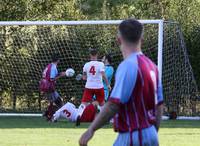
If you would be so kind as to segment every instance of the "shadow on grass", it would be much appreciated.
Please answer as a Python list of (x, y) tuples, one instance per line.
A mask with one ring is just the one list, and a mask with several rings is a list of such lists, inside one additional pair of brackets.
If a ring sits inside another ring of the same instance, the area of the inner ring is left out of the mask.
[[(44, 118), (40, 117), (0, 117), (0, 129), (19, 128), (72, 128), (77, 129), (84, 128), (84, 129), (88, 127), (90, 123), (81, 123), (81, 125), (77, 127), (76, 128), (75, 123), (72, 123), (68, 122), (65, 120), (64, 119), (56, 123), (51, 123), (47, 122)], [(200, 121), (179, 120), (178, 120), (171, 120), (167, 121), (163, 121), (161, 124), (161, 128), (199, 128), (200, 130)], [(112, 125), (110, 124), (108, 124), (103, 127), (103, 128), (108, 129), (112, 129)]]

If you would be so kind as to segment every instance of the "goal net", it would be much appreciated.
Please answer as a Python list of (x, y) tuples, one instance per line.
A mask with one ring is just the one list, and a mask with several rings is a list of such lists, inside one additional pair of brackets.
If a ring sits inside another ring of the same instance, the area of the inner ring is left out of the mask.
[[(122, 21), (42, 21), (36, 22), (0, 22), (0, 106), (2, 111), (8, 110), (27, 111), (37, 112), (43, 110), (45, 103), (41, 99), (38, 88), (38, 83), (41, 78), (42, 72), (46, 65), (51, 62), (51, 55), (57, 53), (60, 57), (60, 63), (58, 66), (59, 71), (64, 71), (71, 66), (77, 73), (82, 73), (82, 67), (89, 59), (88, 48), (97, 48), (100, 53), (100, 57), (106, 53), (110, 53), (113, 59), (112, 63), (115, 68), (116, 69), (122, 58), (119, 48), (116, 42), (117, 26)], [(198, 92), (186, 48), (180, 28), (176, 23), (164, 22), (161, 20), (140, 20), (144, 25), (144, 32), (143, 53), (150, 57), (159, 67), (162, 78), (165, 102), (165, 114), (174, 111), (178, 113), (178, 115), (197, 115), (200, 111), (200, 103), (198, 97)], [(84, 81), (75, 81), (75, 77), (71, 78), (66, 77), (57, 81), (57, 89), (65, 101), (66, 101), (72, 98), (81, 98), (84, 86)]]

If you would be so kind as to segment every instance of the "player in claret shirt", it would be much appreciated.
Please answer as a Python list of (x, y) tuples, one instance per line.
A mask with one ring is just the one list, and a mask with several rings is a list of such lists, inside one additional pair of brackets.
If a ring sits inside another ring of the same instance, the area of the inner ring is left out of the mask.
[[(46, 111), (43, 114), (43, 115), (48, 121), (51, 120), (52, 117), (54, 112), (54, 109), (60, 109), (58, 108), (62, 107), (63, 103), (62, 99), (58, 92), (57, 92), (55, 87), (56, 83), (56, 81), (60, 78), (65, 76), (65, 72), (58, 73), (57, 65), (59, 64), (60, 60), (60, 58), (58, 54), (54, 54), (53, 56), (52, 54), (52, 63), (48, 64), (44, 70), (42, 76), (42, 80), (40, 82), (40, 90), (42, 94), (49, 102), (49, 104)], [(47, 89), (45, 88), (47, 90), (44, 90), (44, 87), (48, 87)], [(55, 107), (54, 105), (55, 103)]]
[(119, 25), (118, 40), (122, 54), (124, 59), (118, 67), (116, 72), (114, 88), (108, 101), (104, 106), (103, 110), (99, 113), (93, 122), (88, 129), (82, 136), (79, 141), (80, 146), (87, 146), (88, 141), (91, 139), (95, 131), (100, 128), (114, 116), (114, 127), (115, 131), (119, 133), (117, 138), (115, 142), (114, 141), (114, 146), (159, 146), (158, 137), (158, 131), (161, 119), (163, 106), (163, 100), (162, 87), (161, 82), (158, 77), (158, 70), (156, 65), (146, 56), (142, 52), (141, 47), (141, 43), (143, 31), (143, 27), (141, 23), (134, 19), (129, 19), (124, 21)]

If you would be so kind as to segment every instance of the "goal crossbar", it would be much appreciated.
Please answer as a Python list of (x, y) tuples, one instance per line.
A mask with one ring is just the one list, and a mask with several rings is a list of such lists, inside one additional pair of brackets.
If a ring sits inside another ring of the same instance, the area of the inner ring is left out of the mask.
[[(98, 25), (115, 24), (119, 24), (123, 21), (121, 20), (86, 20), (84, 21), (0, 21), (0, 26), (5, 25), (9, 26), (14, 25)], [(141, 23), (146, 24), (158, 24), (163, 23), (163, 20), (139, 20)]]

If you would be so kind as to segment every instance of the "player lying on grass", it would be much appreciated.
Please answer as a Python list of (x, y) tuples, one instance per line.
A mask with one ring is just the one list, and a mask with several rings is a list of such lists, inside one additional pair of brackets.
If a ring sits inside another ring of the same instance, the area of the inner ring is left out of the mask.
[(90, 61), (85, 64), (83, 68), (83, 77), (82, 75), (83, 80), (87, 80), (86, 83), (85, 88), (82, 99), (82, 103), (87, 105), (88, 102), (92, 102), (94, 95), (96, 96), (96, 100), (97, 100), (100, 106), (100, 107), (104, 105), (104, 91), (103, 80), (104, 80), (109, 90), (111, 89), (110, 85), (107, 78), (106, 79), (105, 71), (105, 67), (103, 62), (98, 61), (98, 53), (96, 49), (90, 49)]
[(92, 122), (94, 119), (98, 110), (97, 111), (97, 106), (99, 105), (97, 101), (92, 101), (94, 102), (87, 104), (89, 105), (81, 104), (77, 109), (76, 107), (73, 103), (69, 102), (68, 102), (64, 105), (58, 110), (57, 110), (53, 116), (52, 121), (53, 122), (54, 122), (61, 118), (64, 118), (71, 122), (76, 122), (77, 127), (79, 124), (80, 126), (80, 122)]

